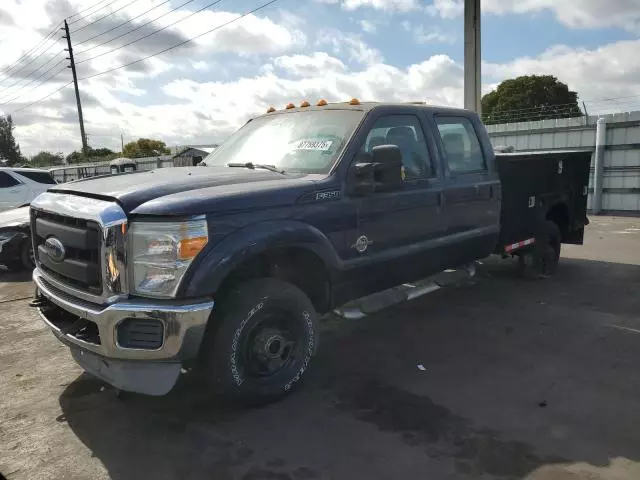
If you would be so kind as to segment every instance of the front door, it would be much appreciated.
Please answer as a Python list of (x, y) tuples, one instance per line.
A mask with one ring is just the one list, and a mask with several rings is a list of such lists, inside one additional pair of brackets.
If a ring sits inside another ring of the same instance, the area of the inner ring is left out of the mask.
[(349, 225), (346, 235), (347, 259), (346, 264), (351, 273), (357, 276), (357, 283), (364, 288), (363, 294), (379, 291), (422, 276), (430, 268), (424, 254), (436, 239), (442, 236), (445, 228), (441, 210), (441, 199), (442, 187), (432, 153), (425, 139), (422, 122), (415, 114), (387, 115), (383, 114), (372, 120), (372, 125), (359, 151), (367, 154), (377, 145), (391, 144), (399, 147), (402, 155), (403, 169), (403, 187), (399, 190), (388, 192), (377, 192), (361, 197), (347, 198), (347, 208), (355, 213), (355, 224)]
[(437, 127), (439, 149), (445, 169), (444, 207), (446, 220), (448, 255), (452, 261), (461, 264), (486, 256), (493, 252), (499, 231), (499, 218), (500, 212), (499, 189), (500, 185), (498, 173), (487, 160), (480, 143), (479, 138), (472, 122), (468, 117), (462, 116), (436, 115), (434, 119)]

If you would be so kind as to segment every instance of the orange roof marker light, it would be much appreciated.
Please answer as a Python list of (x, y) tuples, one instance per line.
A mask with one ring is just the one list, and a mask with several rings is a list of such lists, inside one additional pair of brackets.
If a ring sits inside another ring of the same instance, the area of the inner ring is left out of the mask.
[(357, 99), (356, 98), (352, 98), (349, 103), (351, 105), (360, 105), (360, 101)]
[(289, 103), (286, 107), (286, 109), (291, 109), (295, 108), (295, 105), (293, 103)]
[(276, 109), (272, 106), (268, 108), (267, 113), (271, 113), (276, 111)]
[(311, 104), (307, 101), (303, 101), (300, 106), (300, 107), (304, 108), (305, 107), (309, 107), (310, 105)]
[(327, 101), (323, 99), (320, 99), (317, 103), (316, 105), (319, 106), (325, 106), (327, 105)]

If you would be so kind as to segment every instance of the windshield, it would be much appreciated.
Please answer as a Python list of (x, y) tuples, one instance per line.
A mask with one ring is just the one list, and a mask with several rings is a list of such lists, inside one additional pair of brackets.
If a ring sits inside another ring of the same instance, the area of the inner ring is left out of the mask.
[(202, 161), (207, 166), (223, 166), (229, 164), (249, 163), (275, 166), (280, 170), (313, 173), (327, 173), (330, 169), (363, 116), (363, 112), (354, 110), (315, 110), (283, 114), (276, 114), (255, 119), (237, 131)]

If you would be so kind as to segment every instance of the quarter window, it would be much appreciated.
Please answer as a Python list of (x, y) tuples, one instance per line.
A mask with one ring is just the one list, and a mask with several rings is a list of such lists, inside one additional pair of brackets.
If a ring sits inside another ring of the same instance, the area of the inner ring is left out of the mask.
[(449, 117), (437, 116), (436, 121), (444, 149), (446, 159), (450, 171), (456, 173), (468, 173), (482, 171), (486, 170), (486, 164), (478, 138), (471, 122), (467, 118), (461, 117)]
[(5, 172), (0, 172), (0, 188), (10, 188), (19, 184), (19, 182), (13, 177)]

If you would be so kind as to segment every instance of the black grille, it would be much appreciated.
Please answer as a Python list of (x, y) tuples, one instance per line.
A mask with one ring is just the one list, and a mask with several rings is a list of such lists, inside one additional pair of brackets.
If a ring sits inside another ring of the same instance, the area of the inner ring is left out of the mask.
[(163, 343), (164, 327), (162, 322), (158, 320), (148, 319), (139, 319), (129, 318), (122, 321), (118, 326), (117, 331), (118, 345), (124, 348), (147, 349), (152, 350), (159, 349)]
[[(95, 222), (40, 211), (32, 210), (31, 225), (33, 234), (34, 250), (40, 268), (50, 276), (65, 284), (92, 294), (98, 295), (102, 293), (100, 262), (100, 226)], [(55, 261), (49, 257), (44, 247), (45, 241), (50, 237), (54, 237), (61, 241), (64, 246), (65, 254), (63, 261)]]
[(79, 340), (97, 345), (101, 344), (99, 332), (97, 325), (92, 321), (78, 317), (66, 311), (42, 297), (43, 304), (39, 307), (46, 319), (56, 327), (64, 334), (71, 335)]

